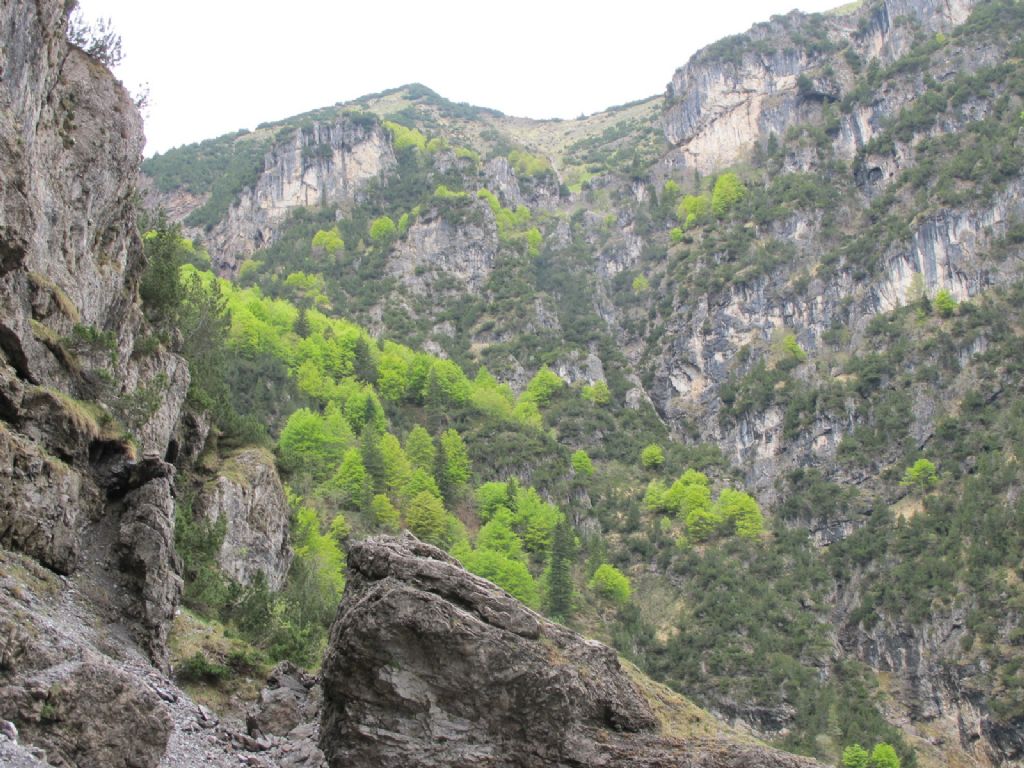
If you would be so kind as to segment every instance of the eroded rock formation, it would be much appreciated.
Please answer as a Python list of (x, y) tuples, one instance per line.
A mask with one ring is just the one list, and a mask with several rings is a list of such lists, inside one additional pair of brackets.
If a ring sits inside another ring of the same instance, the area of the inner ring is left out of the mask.
[(349, 555), (350, 580), (334, 625), (323, 670), (324, 705), (320, 744), (332, 766), (550, 766), (814, 766), (815, 762), (731, 740), (676, 741), (664, 737), (652, 707), (622, 669), (613, 650), (541, 617), (489, 582), (467, 572), (449, 555), (407, 534), (400, 538), (381, 537), (354, 544)]

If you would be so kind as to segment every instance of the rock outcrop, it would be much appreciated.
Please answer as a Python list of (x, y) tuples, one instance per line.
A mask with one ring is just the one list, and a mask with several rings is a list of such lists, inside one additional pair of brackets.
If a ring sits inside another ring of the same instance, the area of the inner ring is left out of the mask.
[[(315, 121), (301, 129), (274, 134), (264, 160), (264, 167), (255, 184), (242, 190), (223, 219), (207, 232), (188, 230), (189, 235), (201, 235), (208, 246), (216, 268), (225, 274), (234, 274), (243, 259), (273, 241), (277, 228), (292, 210), (308, 206), (350, 204), (360, 189), (371, 180), (381, 178), (396, 162), (389, 134), (375, 121), (364, 122), (344, 115), (334, 120)], [(192, 211), (188, 204), (183, 205), (180, 195), (163, 196), (150, 193), (150, 204), (175, 206), (182, 216)], [(195, 207), (206, 199), (188, 201)]]
[[(674, 74), (667, 91), (663, 123), (665, 137), (675, 149), (673, 162), (704, 175), (740, 161), (755, 145), (773, 134), (780, 137), (792, 126), (814, 119), (824, 104), (833, 104), (844, 98), (856, 75), (831, 52), (848, 45), (855, 55), (886, 65), (908, 52), (920, 33), (946, 33), (966, 19), (975, 1), (889, 0), (872, 8), (861, 8), (854, 14), (808, 15), (794, 12), (754, 26), (748, 33), (728, 37), (701, 51)], [(872, 138), (886, 120), (915, 95), (899, 90), (841, 118), (837, 148), (847, 159)], [(913, 19), (913, 27), (895, 21)]]
[(223, 524), (225, 533), (218, 559), (222, 571), (240, 584), (249, 585), (259, 572), (265, 577), (267, 586), (272, 590), (281, 589), (292, 559), (289, 538), (290, 509), (271, 454), (264, 450), (251, 448), (241, 451), (227, 460), (221, 468), (217, 477), (204, 488), (194, 503), (193, 511), (199, 517), (215, 524)]
[(614, 651), (541, 617), (489, 582), (467, 572), (449, 555), (406, 534), (400, 538), (377, 537), (352, 546), (349, 556), (349, 583), (332, 630), (323, 670), (324, 705), (320, 743), (332, 767), (349, 766), (579, 766), (813, 766), (814, 762), (759, 747), (727, 741), (683, 742), (662, 737), (653, 708), (621, 668)]

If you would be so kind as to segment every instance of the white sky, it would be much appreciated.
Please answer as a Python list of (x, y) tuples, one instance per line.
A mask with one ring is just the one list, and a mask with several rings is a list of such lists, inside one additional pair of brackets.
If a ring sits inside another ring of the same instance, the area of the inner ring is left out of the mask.
[(515, 0), (497, 3), (456, 0), (365, 2), (182, 0), (167, 4), (136, 0), (79, 0), (86, 19), (109, 18), (122, 38), (125, 61), (116, 73), (134, 93), (146, 82), (151, 92), (146, 117), (146, 155), (412, 82), (421, 82), (448, 99), (496, 109), (510, 115), (538, 118), (571, 118), (663, 92), (674, 71), (702, 46), (796, 7), (809, 12), (833, 8), (843, 0), (722, 0), (679, 2), (640, 0), (604, 5), (563, 0)]

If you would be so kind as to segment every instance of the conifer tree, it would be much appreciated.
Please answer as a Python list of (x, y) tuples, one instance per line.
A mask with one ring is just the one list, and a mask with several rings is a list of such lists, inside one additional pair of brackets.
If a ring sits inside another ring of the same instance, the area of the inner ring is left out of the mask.
[(572, 609), (572, 592), (571, 567), (575, 552), (575, 545), (573, 532), (567, 520), (563, 519), (555, 529), (552, 546), (547, 582), (547, 610), (550, 615), (565, 620), (571, 619)]

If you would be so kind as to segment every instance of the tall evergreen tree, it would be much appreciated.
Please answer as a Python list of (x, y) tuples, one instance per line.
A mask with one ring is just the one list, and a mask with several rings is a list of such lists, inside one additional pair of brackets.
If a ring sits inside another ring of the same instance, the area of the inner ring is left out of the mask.
[(563, 519), (555, 529), (548, 572), (547, 609), (550, 615), (566, 621), (572, 617), (572, 591), (571, 568), (575, 552), (574, 534), (567, 520)]

